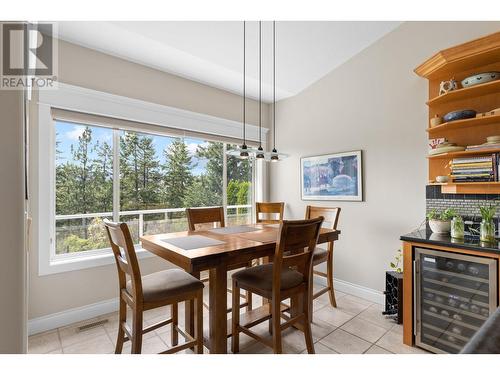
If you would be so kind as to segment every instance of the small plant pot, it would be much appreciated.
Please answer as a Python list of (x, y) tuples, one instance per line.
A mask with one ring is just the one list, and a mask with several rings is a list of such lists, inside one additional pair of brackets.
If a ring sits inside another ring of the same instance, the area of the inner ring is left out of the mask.
[(463, 219), (459, 216), (452, 218), (451, 225), (451, 237), (455, 239), (464, 239), (464, 224)]
[(493, 220), (485, 220), (483, 219), (480, 225), (480, 241), (482, 242), (491, 243), (495, 242), (495, 226)]
[(433, 219), (431, 219), (428, 221), (430, 229), (434, 233), (449, 233), (451, 229), (451, 221), (449, 220), (445, 221)]

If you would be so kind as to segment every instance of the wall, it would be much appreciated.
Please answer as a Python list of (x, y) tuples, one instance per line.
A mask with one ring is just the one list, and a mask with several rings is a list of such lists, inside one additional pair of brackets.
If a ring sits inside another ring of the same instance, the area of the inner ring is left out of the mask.
[[(68, 43), (60, 40), (58, 61), (59, 67), (59, 80), (65, 83), (179, 108), (241, 122), (242, 97), (233, 94), (105, 54)], [(38, 277), (38, 249), (34, 242), (30, 261), (29, 308), (29, 319), (43, 317), (47, 315), (96, 303), (118, 297), (118, 284), (115, 264), (95, 268)], [(146, 274), (166, 268), (170, 264), (158, 258), (152, 258), (141, 261), (141, 272)], [(257, 124), (258, 116), (258, 102), (247, 100), (247, 118), (249, 123)], [(33, 136), (37, 135), (37, 106), (35, 97), (31, 104), (32, 128)], [(29, 173), (32, 179), (32, 199), (45, 199), (36, 195), (36, 182), (37, 172), (34, 166)], [(268, 116), (267, 104), (263, 105), (263, 126), (267, 126)], [(35, 142), (31, 142), (31, 157), (35, 155)], [(32, 166), (36, 164), (36, 160), (32, 160)]]
[[(335, 248), (335, 278), (381, 292), (384, 287), (384, 273), (400, 244), (399, 236), (417, 227), (424, 219), (426, 204), (425, 186), (427, 177), (426, 166), (427, 139), (425, 131), (427, 119), (427, 82), (413, 74), (414, 68), (437, 51), (500, 30), (500, 22), (407, 22), (402, 25), (296, 96), (277, 103), (277, 146), (280, 151), (291, 154), (289, 158), (272, 166), (270, 170), (270, 196), (272, 200), (282, 200), (286, 202), (285, 218), (302, 218), (307, 204), (322, 204), (342, 207), (339, 228), (343, 231)], [(363, 149), (364, 175), (364, 202), (313, 202), (300, 200), (299, 157), (346, 151)]]
[(25, 193), (24, 184), (24, 144), (23, 131), (24, 127), (23, 91), (10, 91), (0, 90), (0, 108), (1, 118), (0, 123), (2, 134), (0, 138), (0, 170), (5, 179), (0, 185), (0, 197), (2, 197), (2, 214), (0, 218), (0, 238), (2, 238), (0, 269), (0, 299), (1, 303), (0, 318), (0, 353), (22, 353), (26, 351), (26, 254), (24, 244), (24, 219), (25, 215), (24, 200)]

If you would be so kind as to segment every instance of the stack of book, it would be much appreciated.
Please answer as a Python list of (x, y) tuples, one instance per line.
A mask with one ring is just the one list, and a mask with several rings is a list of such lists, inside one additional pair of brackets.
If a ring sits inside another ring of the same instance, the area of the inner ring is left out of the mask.
[(499, 153), (494, 153), (496, 154), (475, 157), (459, 158), (453, 159), (451, 165), (451, 177), (454, 182), (481, 182), (498, 181), (498, 171)]

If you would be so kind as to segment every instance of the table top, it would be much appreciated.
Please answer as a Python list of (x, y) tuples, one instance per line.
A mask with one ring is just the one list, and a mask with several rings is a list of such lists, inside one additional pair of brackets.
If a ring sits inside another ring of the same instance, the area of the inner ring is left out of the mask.
[[(218, 264), (222, 261), (229, 263), (240, 262), (271, 255), (274, 251), (278, 236), (279, 225), (274, 224), (249, 224), (236, 227), (231, 227), (216, 229), (146, 235), (141, 237), (142, 247), (151, 252), (188, 270), (202, 270)], [(323, 243), (337, 240), (340, 231), (322, 228), (318, 243)]]

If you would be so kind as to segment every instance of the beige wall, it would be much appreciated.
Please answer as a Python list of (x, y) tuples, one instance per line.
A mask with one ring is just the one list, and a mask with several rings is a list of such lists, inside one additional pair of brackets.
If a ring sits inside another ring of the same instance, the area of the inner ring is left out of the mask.
[[(108, 55), (61, 41), (59, 45), (59, 80), (62, 82), (133, 98), (184, 109), (241, 122), (242, 98), (237, 95), (130, 62)], [(38, 276), (38, 249), (34, 242), (30, 263), (29, 306), (29, 319), (45, 316), (50, 314), (95, 303), (117, 297), (117, 288), (116, 265), (111, 265), (76, 271), (43, 276)], [(145, 275), (168, 267), (166, 261), (156, 258), (141, 261), (141, 270)], [(247, 100), (247, 122), (257, 124), (258, 114), (258, 105), (254, 100)], [(37, 134), (37, 108), (35, 99), (31, 106), (33, 137)], [(31, 170), (34, 199), (45, 199), (36, 195), (36, 170)], [(268, 114), (267, 105), (264, 105), (263, 125), (267, 126)], [(32, 148), (32, 158), (36, 155)], [(31, 147), (35, 147), (33, 141)], [(32, 165), (36, 164), (34, 159)]]
[(278, 149), (292, 156), (270, 169), (270, 192), (272, 200), (283, 200), (287, 203), (285, 218), (298, 218), (303, 216), (307, 202), (300, 199), (299, 157), (352, 150), (363, 150), (364, 166), (364, 202), (310, 202), (310, 204), (322, 204), (342, 207), (339, 227), (343, 231), (335, 249), (335, 278), (380, 291), (384, 288), (384, 273), (400, 244), (399, 236), (417, 227), (424, 220), (425, 210), (426, 156), (427, 82), (413, 73), (415, 67), (439, 50), (500, 30), (500, 22), (412, 22), (404, 24), (296, 96), (277, 103)]
[(10, 91), (0, 90), (0, 111), (1, 115), (0, 126), (1, 130), (0, 145), (1, 154), (0, 159), (0, 170), (4, 180), (0, 185), (0, 194), (2, 198), (0, 222), (0, 236), (2, 243), (0, 250), (1, 257), (0, 266), (0, 306), (0, 353), (21, 353), (26, 351), (26, 305), (25, 301), (26, 293), (26, 254), (24, 246), (24, 179), (23, 96), (22, 91)]

